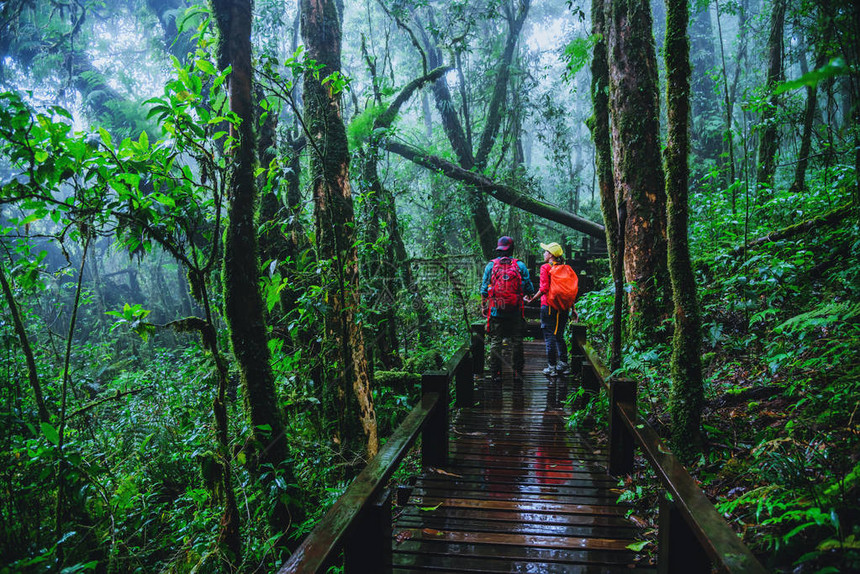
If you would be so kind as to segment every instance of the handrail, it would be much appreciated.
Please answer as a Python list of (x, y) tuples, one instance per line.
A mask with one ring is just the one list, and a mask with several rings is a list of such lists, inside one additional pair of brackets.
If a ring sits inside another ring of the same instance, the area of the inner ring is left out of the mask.
[[(470, 345), (465, 345), (456, 352), (443, 371), (428, 372), (422, 375), (422, 398), (379, 451), (307, 536), (301, 545), (279, 569), (277, 574), (300, 574), (322, 572), (335, 560), (340, 549), (344, 550), (347, 572), (381, 572), (390, 567), (390, 537), (391, 533), (390, 494), (385, 488), (392, 475), (418, 438), (422, 435), (422, 460), (424, 465), (444, 465), (447, 458), (449, 385), (452, 378), (457, 380), (457, 404), (470, 404), (473, 378)], [(387, 552), (384, 545), (387, 540), (389, 547)]]
[(648, 422), (638, 415), (636, 407), (636, 382), (629, 379), (613, 379), (609, 371), (586, 341), (584, 326), (574, 326), (574, 340), (581, 353), (583, 386), (596, 391), (596, 386), (602, 386), (610, 396), (610, 474), (623, 474), (633, 469), (633, 444), (639, 446), (646, 459), (654, 469), (671, 499), (661, 503), (659, 522), (660, 542), (658, 564), (660, 572), (711, 572), (711, 564), (721, 572), (733, 574), (765, 574), (766, 570), (720, 515), (676, 456), (671, 452)]

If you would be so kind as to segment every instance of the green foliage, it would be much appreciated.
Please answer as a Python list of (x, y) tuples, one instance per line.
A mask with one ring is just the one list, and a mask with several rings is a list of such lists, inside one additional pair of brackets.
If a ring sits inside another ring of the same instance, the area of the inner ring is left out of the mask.
[(347, 133), (349, 149), (357, 149), (371, 136), (376, 119), (386, 110), (387, 106), (379, 104), (369, 106), (352, 118), (347, 128)]
[(602, 392), (595, 394), (587, 391), (579, 385), (564, 401), (566, 407), (572, 411), (568, 421), (568, 425), (570, 429), (579, 431), (595, 429), (607, 430), (608, 426), (609, 407), (607, 394)]
[(839, 57), (833, 59), (822, 67), (818, 69), (809, 71), (798, 79), (785, 82), (777, 86), (774, 91), (776, 95), (803, 87), (814, 87), (826, 80), (837, 77), (851, 74), (851, 68), (846, 62), (844, 58)]
[(591, 54), (595, 44), (603, 38), (599, 34), (585, 37), (578, 37), (571, 41), (564, 49), (561, 56), (562, 61), (565, 63), (566, 69), (564, 73), (564, 80), (570, 83), (579, 71), (589, 63)]
[(133, 305), (126, 303), (121, 312), (113, 311), (106, 312), (106, 314), (120, 318), (110, 329), (112, 331), (121, 326), (126, 326), (137, 334), (146, 342), (149, 336), (155, 329), (154, 325), (142, 322), (150, 313), (150, 311), (143, 309), (141, 305), (137, 304)]

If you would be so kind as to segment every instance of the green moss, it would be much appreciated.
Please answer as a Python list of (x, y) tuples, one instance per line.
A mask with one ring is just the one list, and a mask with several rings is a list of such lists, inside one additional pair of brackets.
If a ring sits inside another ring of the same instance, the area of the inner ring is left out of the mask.
[(354, 117), (347, 128), (347, 137), (349, 149), (355, 149), (371, 136), (376, 119), (386, 110), (386, 105), (377, 104), (369, 107)]

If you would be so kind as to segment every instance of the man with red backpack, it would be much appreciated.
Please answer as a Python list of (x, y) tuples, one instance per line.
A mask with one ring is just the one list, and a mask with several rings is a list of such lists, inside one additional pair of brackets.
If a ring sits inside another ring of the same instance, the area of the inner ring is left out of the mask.
[(541, 327), (544, 335), (548, 365), (542, 372), (549, 376), (566, 373), (569, 369), (567, 361), (568, 356), (564, 333), (570, 311), (577, 320), (577, 314), (573, 307), (578, 293), (578, 277), (571, 267), (564, 264), (563, 248), (557, 243), (539, 244), (544, 251), (544, 264), (540, 269), (539, 291), (529, 298), (525, 298), (527, 303), (540, 296), (541, 298)]
[(489, 365), (492, 378), (497, 382), (501, 380), (502, 364), (502, 340), (508, 337), (512, 350), (512, 367), (514, 378), (521, 378), (524, 364), (523, 339), (522, 332), (524, 319), (523, 314), (523, 294), (533, 294), (535, 290), (530, 278), (528, 269), (524, 263), (512, 257), (514, 245), (513, 239), (504, 235), (498, 241), (496, 251), (498, 257), (490, 261), (485, 268), (481, 287), (482, 305), (486, 313), (489, 353)]

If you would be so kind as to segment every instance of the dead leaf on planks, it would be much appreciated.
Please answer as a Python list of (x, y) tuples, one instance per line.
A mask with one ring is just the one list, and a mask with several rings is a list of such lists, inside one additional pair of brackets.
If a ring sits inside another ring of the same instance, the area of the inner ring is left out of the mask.
[(457, 474), (433, 467), (429, 467), (427, 470), (430, 472), (442, 475), (447, 476), (458, 478), (462, 478), (462, 475)]

